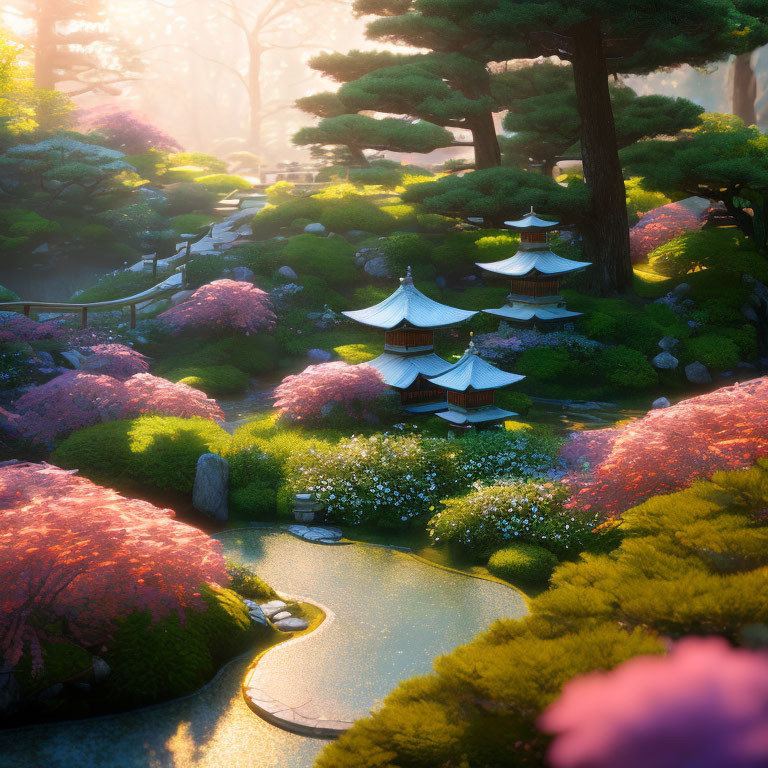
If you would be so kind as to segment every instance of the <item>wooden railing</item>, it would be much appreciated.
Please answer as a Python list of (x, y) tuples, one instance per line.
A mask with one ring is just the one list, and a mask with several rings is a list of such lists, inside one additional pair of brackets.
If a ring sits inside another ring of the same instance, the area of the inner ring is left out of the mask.
[(0, 303), (0, 311), (14, 310), (23, 312), (24, 315), (29, 317), (32, 311), (41, 312), (66, 312), (81, 313), (81, 328), (87, 328), (89, 311), (104, 311), (115, 308), (130, 307), (130, 328), (135, 330), (136, 324), (137, 304), (148, 304), (170, 293), (175, 293), (184, 287), (185, 275), (182, 267), (163, 282), (141, 293), (120, 299), (99, 302), (83, 303), (43, 302), (24, 301), (4, 302)]

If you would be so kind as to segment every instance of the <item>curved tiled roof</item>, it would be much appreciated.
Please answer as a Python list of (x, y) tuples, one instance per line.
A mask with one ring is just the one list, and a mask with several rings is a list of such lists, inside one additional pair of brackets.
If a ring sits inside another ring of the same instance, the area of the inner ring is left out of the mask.
[(523, 277), (535, 271), (545, 275), (557, 275), (570, 273), (584, 269), (591, 264), (587, 262), (580, 262), (560, 257), (547, 248), (541, 249), (520, 250), (513, 256), (505, 260), (489, 263), (477, 263), (476, 265), (487, 271), (506, 276), (515, 277)]
[(420, 374), (427, 376), (435, 376), (450, 367), (449, 363), (433, 353), (408, 357), (386, 352), (366, 364), (376, 368), (381, 374), (386, 384), (397, 389), (404, 389), (410, 386)]
[(522, 380), (526, 376), (504, 372), (484, 360), (478, 355), (473, 343), (470, 341), (470, 347), (459, 361), (437, 376), (429, 377), (428, 381), (436, 386), (455, 391), (463, 392), (469, 389), (478, 390), (489, 390), (507, 386)]

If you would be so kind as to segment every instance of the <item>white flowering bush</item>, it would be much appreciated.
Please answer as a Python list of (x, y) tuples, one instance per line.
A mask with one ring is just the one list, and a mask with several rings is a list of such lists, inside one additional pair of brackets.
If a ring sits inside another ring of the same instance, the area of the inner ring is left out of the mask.
[(540, 545), (560, 556), (577, 553), (585, 549), (590, 542), (591, 532), (598, 524), (595, 516), (577, 515), (563, 507), (570, 493), (561, 483), (530, 479), (481, 487), (466, 496), (449, 499), (443, 502), (443, 508), (429, 522), (428, 529), (434, 543), (456, 545), (475, 555), (484, 556), (514, 541)]
[(355, 525), (363, 523), (387, 527), (400, 527), (423, 519), (437, 508), (441, 499), (470, 490), (475, 482), (506, 477), (524, 478), (543, 475), (553, 464), (557, 446), (556, 440), (536, 436), (481, 433), (479, 435), (455, 440), (381, 434), (370, 437), (356, 436), (325, 448), (314, 448), (307, 453), (292, 457), (286, 472), (291, 493), (310, 492), (325, 504), (330, 518), (337, 522)]

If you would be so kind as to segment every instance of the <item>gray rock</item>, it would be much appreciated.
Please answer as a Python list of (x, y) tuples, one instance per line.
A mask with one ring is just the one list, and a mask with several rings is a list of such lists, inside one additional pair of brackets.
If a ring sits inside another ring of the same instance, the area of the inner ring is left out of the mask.
[(327, 230), (326, 230), (325, 226), (320, 223), (312, 223), (305, 226), (304, 233), (311, 234), (321, 235), (325, 235)]
[(388, 261), (385, 256), (378, 256), (366, 262), (364, 268), (365, 272), (374, 277), (379, 278), (389, 278), (390, 276)]
[(298, 278), (297, 274), (291, 267), (286, 265), (281, 267), (277, 270), (278, 274), (293, 282), (295, 282)]
[(361, 268), (365, 265), (366, 261), (366, 258), (362, 255), (361, 254), (357, 254), (354, 261), (355, 265), (359, 268)]
[(39, 350), (35, 352), (35, 355), (38, 363), (42, 366), (46, 368), (55, 369), (56, 367), (55, 361), (50, 353), (46, 351)]
[(243, 266), (237, 266), (232, 269), (232, 279), (241, 282), (248, 282), (252, 283), (254, 281), (255, 275), (251, 269)]
[(46, 254), (50, 252), (50, 247), (47, 243), (43, 243), (35, 248), (32, 252), (33, 255)]
[(70, 363), (71, 363), (74, 368), (80, 368), (87, 358), (83, 354), (76, 350), (66, 350), (61, 352), (61, 356)]
[(286, 602), (279, 600), (274, 600), (259, 606), (260, 609), (267, 618), (270, 618), (276, 614), (284, 610), (287, 606)]
[(665, 397), (661, 397), (653, 401), (651, 408), (654, 409), (660, 409), (670, 407), (671, 405), (670, 401)]
[(249, 614), (252, 620), (257, 623), (264, 626), (268, 626), (268, 621), (262, 610), (256, 604), (253, 608), (249, 608)]
[(315, 349), (310, 349), (307, 353), (307, 357), (316, 362), (322, 363), (329, 362), (332, 358), (332, 354), (328, 351), (317, 348), (313, 348)]
[(372, 234), (361, 230), (350, 230), (345, 233), (345, 236), (351, 239), (358, 239), (369, 236)]
[(681, 283), (675, 287), (672, 292), (677, 296), (682, 298), (686, 296), (691, 292), (691, 286), (687, 283)]
[(445, 289), (447, 285), (447, 281), (445, 277), (441, 276), (437, 276), (434, 280), (434, 284), (441, 289)]
[(303, 619), (293, 617), (291, 618), (284, 619), (275, 623), (275, 627), (284, 632), (302, 631), (308, 628), (308, 622)]
[(701, 362), (697, 361), (685, 366), (685, 374), (688, 381), (695, 384), (706, 384), (712, 382), (712, 378), (706, 367)]
[(226, 460), (215, 454), (209, 453), (201, 456), (198, 460), (195, 480), (193, 490), (193, 506), (198, 511), (214, 520), (225, 521), (229, 518), (227, 505), (229, 466)]
[(680, 342), (677, 338), (669, 336), (665, 336), (659, 341), (658, 346), (666, 352), (670, 352), (678, 346)]
[(158, 300), (160, 301), (155, 301), (142, 307), (137, 309), (137, 314), (142, 315), (148, 315), (158, 313), (170, 307), (170, 302), (166, 300)]
[(277, 622), (286, 619), (291, 618), (290, 612), (286, 611), (280, 611), (272, 616), (273, 622)]
[(171, 296), (171, 304), (175, 306), (182, 303), (186, 301), (193, 295), (194, 291), (192, 290), (183, 290), (175, 293)]
[(674, 357), (671, 353), (665, 351), (655, 356), (652, 361), (653, 366), (658, 369), (665, 370), (671, 370), (676, 369), (679, 363), (678, 359)]
[(107, 678), (111, 673), (111, 668), (105, 660), (97, 656), (92, 656), (92, 666), (95, 683), (101, 682)]

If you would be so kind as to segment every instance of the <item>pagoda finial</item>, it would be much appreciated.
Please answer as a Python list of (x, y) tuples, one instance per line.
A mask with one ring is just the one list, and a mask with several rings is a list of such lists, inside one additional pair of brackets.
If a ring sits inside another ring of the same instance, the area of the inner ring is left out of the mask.
[(470, 339), (467, 351), (467, 353), (476, 355), (479, 354), (477, 350), (476, 346), (474, 342), (474, 332), (470, 332)]
[(400, 279), (401, 284), (408, 285), (413, 285), (414, 283), (412, 275), (412, 270), (411, 266), (407, 266), (407, 272), (405, 277)]
[(531, 205), (530, 213), (533, 214), (534, 214), (534, 207), (535, 206)]

